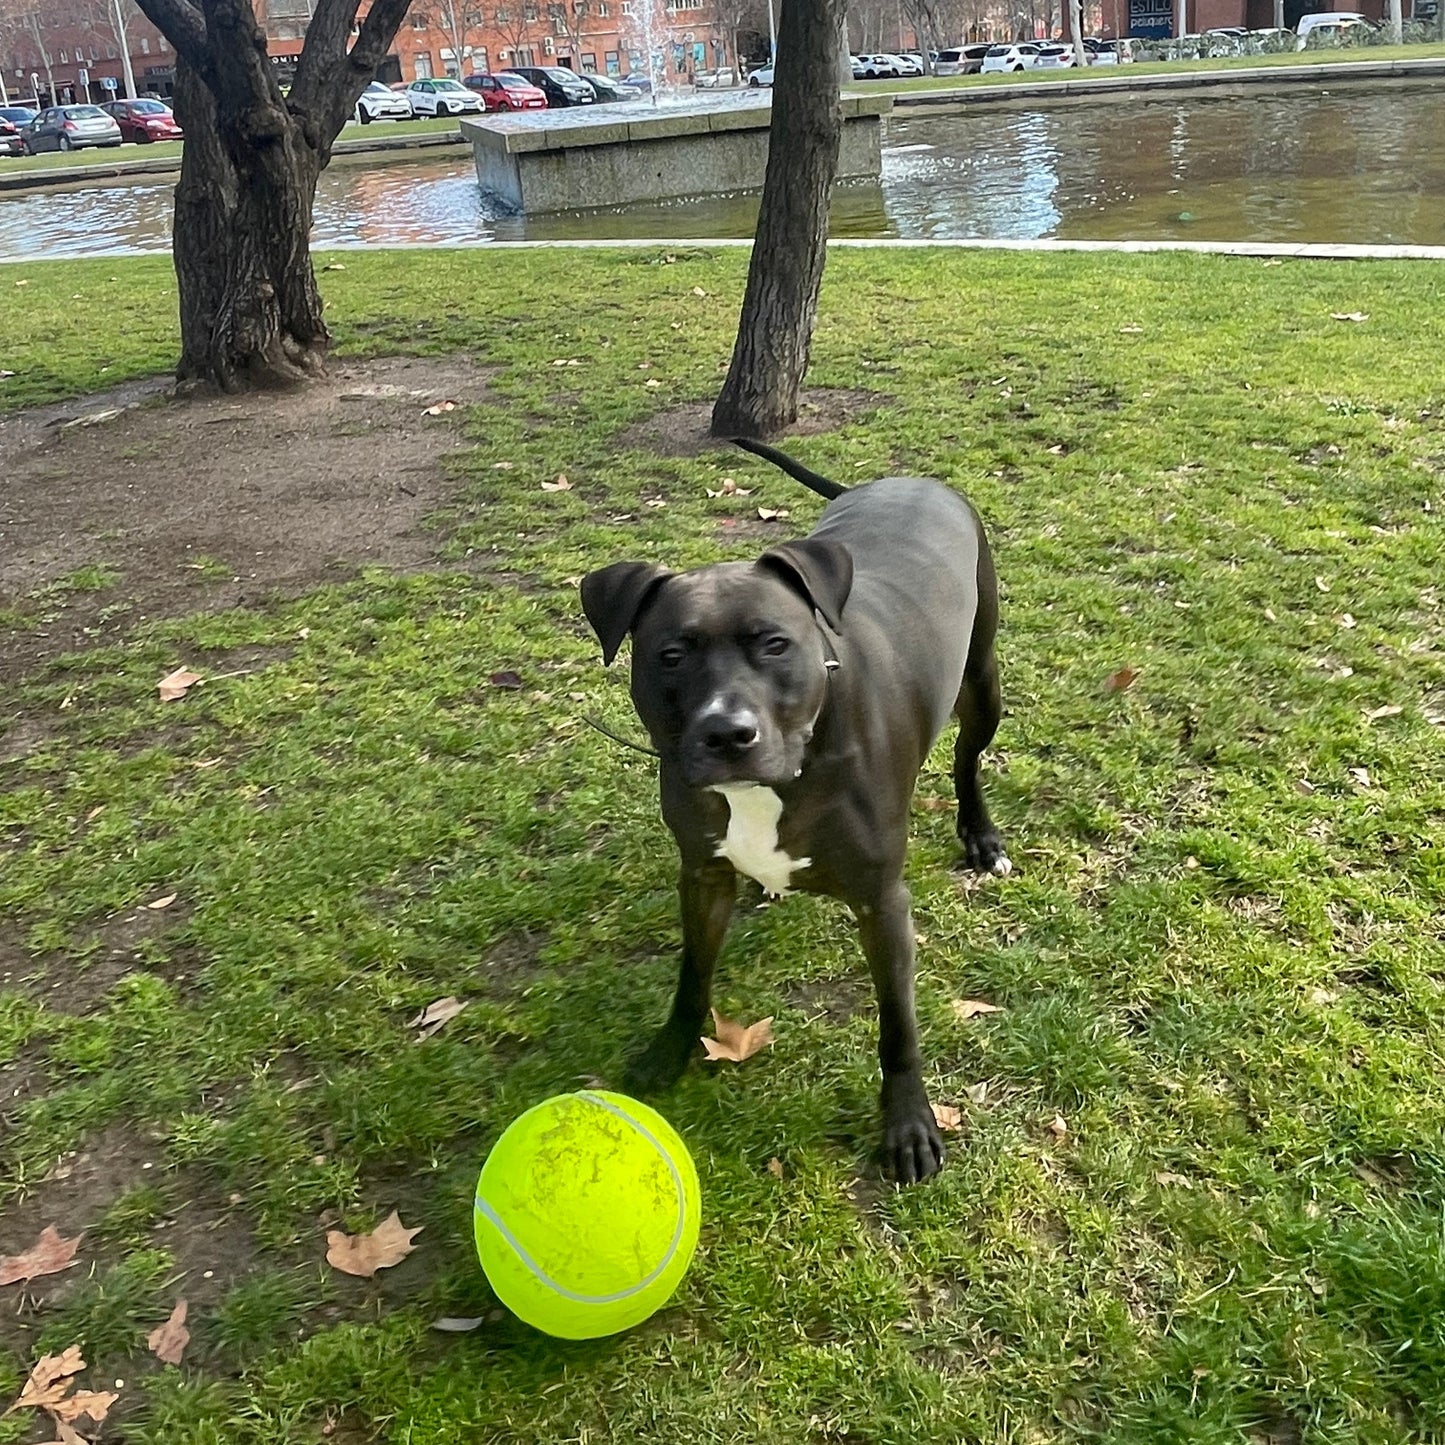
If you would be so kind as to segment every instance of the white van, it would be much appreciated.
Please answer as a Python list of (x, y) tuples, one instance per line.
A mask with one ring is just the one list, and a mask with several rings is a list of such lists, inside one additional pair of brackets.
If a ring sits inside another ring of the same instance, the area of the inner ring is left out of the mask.
[(1296, 49), (1306, 50), (1310, 34), (1316, 31), (1324, 32), (1321, 38), (1328, 44), (1331, 40), (1336, 44), (1346, 30), (1369, 24), (1365, 16), (1358, 12), (1320, 12), (1303, 15), (1295, 28), (1298, 36)]

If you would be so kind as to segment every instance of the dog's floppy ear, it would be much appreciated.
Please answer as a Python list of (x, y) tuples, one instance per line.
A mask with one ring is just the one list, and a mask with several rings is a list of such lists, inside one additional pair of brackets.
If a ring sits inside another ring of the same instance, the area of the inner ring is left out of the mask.
[(851, 589), (853, 578), (853, 561), (849, 549), (841, 543), (821, 538), (807, 537), (769, 549), (758, 558), (758, 565), (776, 571), (801, 591), (835, 632), (840, 629), (842, 613)]
[(610, 664), (659, 585), (674, 573), (655, 563), (620, 562), (586, 575), (579, 586), (583, 609), (601, 644), (604, 664)]

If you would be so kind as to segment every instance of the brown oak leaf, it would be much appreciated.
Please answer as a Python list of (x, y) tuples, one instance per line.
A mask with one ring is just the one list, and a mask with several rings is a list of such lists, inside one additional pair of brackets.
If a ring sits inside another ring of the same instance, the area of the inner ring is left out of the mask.
[(55, 1273), (72, 1266), (81, 1236), (66, 1239), (60, 1235), (53, 1224), (44, 1228), (33, 1246), (20, 1255), (0, 1257), (0, 1286)]
[(340, 1271), (360, 1278), (372, 1278), (379, 1269), (395, 1266), (415, 1249), (412, 1239), (423, 1227), (408, 1228), (402, 1224), (397, 1211), (393, 1210), (387, 1219), (367, 1234), (349, 1235), (340, 1230), (330, 1230), (327, 1235), (327, 1262)]
[(962, 1125), (962, 1112), (957, 1106), (935, 1103), (930, 1106), (939, 1129), (944, 1132), (958, 1132)]
[(115, 1391), (104, 1391), (100, 1392), (81, 1390), (57, 1403), (46, 1407), (51, 1415), (59, 1422), (70, 1425), (84, 1415), (99, 1425), (105, 1420), (111, 1407), (119, 1397)]
[(968, 1020), (978, 1015), (994, 1013), (1003, 1011), (1003, 1007), (978, 1000), (966, 999), (955, 999), (950, 1002), (954, 1013), (961, 1020)]
[(728, 1019), (713, 1008), (712, 1013), (717, 1039), (704, 1036), (702, 1040), (708, 1061), (725, 1061), (740, 1063), (751, 1057), (765, 1047), (773, 1043), (771, 1016), (746, 1026)]
[(1134, 684), (1140, 674), (1138, 669), (1125, 665), (1106, 679), (1105, 686), (1106, 692), (1118, 692), (1126, 690)]
[(178, 1301), (167, 1321), (152, 1331), (147, 1335), (147, 1344), (152, 1353), (165, 1364), (179, 1365), (190, 1339), (190, 1333), (185, 1324), (189, 1303), (183, 1298)]
[(79, 1346), (72, 1345), (60, 1354), (42, 1356), (33, 1368), (20, 1395), (9, 1409), (32, 1408), (50, 1408), (62, 1398), (70, 1388), (74, 1376), (86, 1367)]
[(191, 687), (204, 680), (201, 675), (185, 667), (181, 667), (162, 678), (157, 684), (159, 700), (168, 702), (183, 699)]
[(467, 1002), (451, 995), (433, 1002), (410, 1021), (408, 1027), (422, 1029), (415, 1041), (421, 1042), (433, 1036), (447, 1023), (467, 1007)]

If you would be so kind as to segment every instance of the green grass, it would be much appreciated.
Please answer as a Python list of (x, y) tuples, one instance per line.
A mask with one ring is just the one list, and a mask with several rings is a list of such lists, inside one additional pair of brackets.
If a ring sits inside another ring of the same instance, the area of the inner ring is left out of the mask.
[(1000, 74), (903, 79), (884, 82), (855, 82), (846, 89), (863, 94), (882, 92), (904, 94), (911, 92), (991, 87), (1061, 81), (1118, 81), (1158, 74), (1182, 75), (1196, 71), (1247, 70), (1261, 67), (1326, 64), (1352, 62), (1430, 59), (1445, 56), (1445, 42), (1422, 44), (1324, 47), (1298, 52), (1179, 61), (1139, 62), (1122, 67), (1110, 66)]
[[(312, 1442), (327, 1422), (390, 1442), (1109, 1442), (1113, 1445), (1393, 1445), (1437, 1439), (1445, 1408), (1445, 1073), (1442, 1068), (1445, 715), (1445, 400), (1438, 369), (1439, 272), (1425, 265), (900, 251), (830, 257), (811, 381), (878, 394), (845, 429), (791, 445), (812, 466), (851, 481), (898, 469), (947, 477), (979, 503), (1004, 577), (1004, 719), (987, 784), (1019, 874), (969, 889), (955, 876), (951, 815), (920, 806), (909, 868), (920, 934), (919, 1008), (932, 1090), (965, 1108), (966, 1130), (938, 1181), (900, 1194), (876, 1181), (873, 1026), (855, 938), (837, 908), (809, 898), (740, 912), (718, 985), (725, 1012), (776, 1018), (777, 1047), (738, 1070), (696, 1069), (661, 1105), (695, 1152), (706, 1198), (701, 1251), (674, 1305), (625, 1338), (579, 1346), (550, 1343), (499, 1315), (471, 1255), (468, 1207), (477, 1164), (506, 1121), (549, 1092), (607, 1080), (666, 1006), (676, 934), (672, 852), (658, 822), (651, 765), (579, 724), (591, 712), (632, 733), (624, 669), (601, 670), (569, 578), (626, 555), (690, 565), (757, 550), (725, 522), (761, 501), (808, 525), (819, 504), (764, 466), (725, 451), (680, 461), (618, 439), (657, 410), (712, 397), (731, 342), (746, 256), (591, 252), (356, 254), (323, 279), (340, 346), (351, 355), (462, 350), (499, 369), (455, 467), (462, 495), (437, 533), (442, 560), (495, 556), (499, 573), (382, 574), (245, 611), (151, 623), (122, 645), (56, 659), (13, 702), (52, 738), (0, 776), (0, 910), (33, 950), (38, 983), (0, 985), (0, 1054), (44, 1061), (51, 1089), (13, 1108), (0, 1176), (11, 1202), (100, 1131), (136, 1130), (159, 1176), (97, 1212), (96, 1273), (38, 1319), (46, 1344), (83, 1336), (99, 1375), (131, 1379), (127, 1445)], [(0, 295), (10, 405), (165, 366), (175, 347), (168, 263), (146, 260), (18, 267)], [(128, 1359), (196, 1266), (160, 1216), (186, 1199), (217, 1210), (219, 1254), (239, 1235), (253, 1257), (192, 1320), (198, 1343), (186, 1369), (138, 1376)], [(378, 1288), (318, 1279), (328, 1219), (366, 1225), (398, 1204), (424, 1249)], [(105, 918), (165, 891), (180, 894), (178, 919), (89, 1003), (78, 1003)], [(275, 659), (161, 711), (153, 683), (180, 660), (217, 673), (239, 648)], [(406, 1023), (429, 1000), (455, 992), (472, 1006), (421, 1046)], [(1005, 1011), (960, 1024), (950, 999), (988, 998)], [(437, 1314), (483, 1317), (472, 1336), (430, 1334)], [(942, 749), (921, 778), (923, 800), (948, 797)], [(727, 475), (756, 490), (746, 504), (704, 495)], [(1127, 663), (1140, 677), (1118, 694), (1104, 680)], [(520, 672), (521, 693), (488, 686), (496, 670)]]
[[(121, 163), (180, 159), (183, 143), (179, 141), (159, 141), (146, 144), (127, 143), (118, 148), (99, 150), (91, 148), (69, 153), (43, 152), (38, 155), (0, 159), (0, 178), (17, 174), (61, 168), (85, 171), (90, 168), (110, 169)], [(366, 126), (351, 122), (344, 127), (338, 139), (339, 143), (369, 142), (399, 135), (457, 132), (456, 118), (375, 122)]]

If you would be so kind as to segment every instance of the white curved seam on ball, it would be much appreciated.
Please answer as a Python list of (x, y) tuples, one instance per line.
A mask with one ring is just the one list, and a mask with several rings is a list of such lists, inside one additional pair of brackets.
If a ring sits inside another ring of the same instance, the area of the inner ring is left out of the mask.
[(644, 1279), (618, 1292), (604, 1295), (590, 1295), (574, 1291), (552, 1279), (531, 1257), (479, 1190), (475, 1197), (475, 1207), (493, 1226), (536, 1280), (563, 1297), (578, 1303), (597, 1305), (619, 1302), (632, 1297), (656, 1281), (672, 1261), (680, 1244), (686, 1221), (686, 1194), (680, 1174), (668, 1151), (652, 1132), (639, 1122), (601, 1097), (586, 1091), (579, 1091), (577, 1096), (608, 1111), (624, 1121), (641, 1134), (654, 1146), (668, 1167), (677, 1193), (677, 1223), (673, 1237), (662, 1259)]

